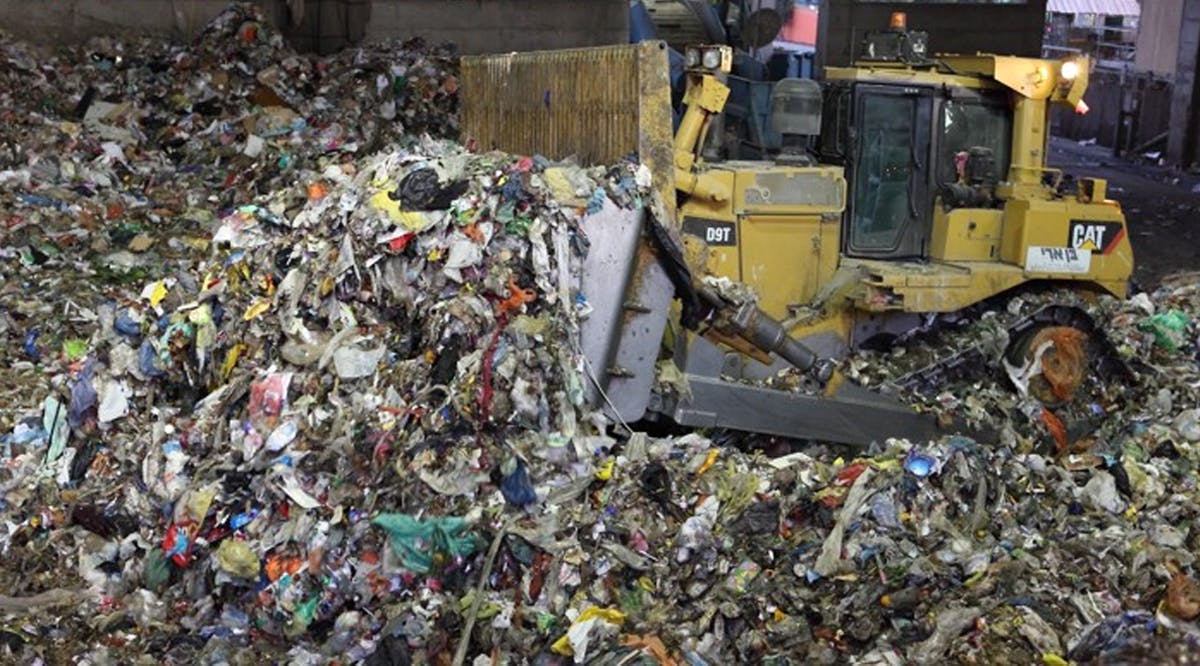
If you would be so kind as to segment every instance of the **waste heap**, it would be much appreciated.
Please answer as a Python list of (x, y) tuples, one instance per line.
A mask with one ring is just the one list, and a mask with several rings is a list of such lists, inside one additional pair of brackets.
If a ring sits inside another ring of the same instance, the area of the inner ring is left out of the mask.
[[(890, 440), (864, 452), (817, 445), (779, 458), (723, 445), (723, 432), (657, 437), (612, 428), (582, 400), (588, 373), (578, 349), (578, 325), (588, 306), (576, 284), (588, 241), (581, 222), (601, 209), (647, 207), (648, 172), (633, 162), (590, 170), (524, 155), (480, 154), (416, 133), (453, 134), (453, 64), (435, 51), (368, 48), (327, 61), (292, 55), (252, 10), (238, 4), (190, 47), (106, 43), (107, 61), (66, 54), (44, 66), (21, 43), (4, 42), (6, 108), (25, 109), (3, 127), (6, 222), (0, 301), (4, 377), (0, 430), (0, 656), (19, 663), (689, 663), (862, 663), (1180, 661), (1197, 648), (1200, 589), (1194, 581), (1200, 424), (1196, 318), (1200, 311), (1200, 280), (1188, 275), (1128, 301), (1082, 301), (1137, 373), (1138, 382), (1094, 395), (1056, 431), (1002, 376), (948, 389), (923, 407), (966, 415), (994, 435), (925, 442)], [(995, 342), (1000, 321), (1038, 306), (1034, 296), (917, 347), (933, 356), (966, 340)], [(851, 358), (846, 372), (874, 384), (903, 373), (905, 351)], [(133, 101), (125, 111), (79, 121), (120, 96)], [(377, 66), (407, 61), (403, 73)]]
[[(324, 59), (294, 54), (251, 4), (234, 4), (215, 18), (193, 44), (182, 46), (151, 40), (128, 43), (103, 38), (52, 53), (0, 37), (0, 104), (5, 118), (0, 129), (0, 202), (5, 212), (5, 258), (16, 256), (25, 266), (44, 265), (48, 260), (85, 262), (106, 281), (128, 274), (144, 277), (161, 272), (166, 262), (190, 264), (206, 253), (210, 226), (225, 210), (300, 182), (314, 182), (324, 170), (348, 164), (405, 136), (455, 137), (457, 133), (457, 63), (448, 47), (427, 48), (418, 41), (384, 44)], [(63, 291), (87, 290), (91, 281), (82, 279)]]

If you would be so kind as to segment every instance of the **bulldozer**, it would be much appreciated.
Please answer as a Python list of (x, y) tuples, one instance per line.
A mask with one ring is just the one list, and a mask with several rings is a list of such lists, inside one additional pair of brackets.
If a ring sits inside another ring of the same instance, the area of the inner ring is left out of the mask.
[[(665, 43), (467, 57), (462, 60), (462, 131), (476, 147), (605, 165), (634, 154), (651, 172), (655, 205), (633, 212), (610, 206), (583, 221), (589, 247), (581, 285), (591, 313), (582, 323), (581, 342), (591, 380), (589, 397), (615, 421), (662, 420), (689, 427), (721, 428), (783, 437), (865, 445), (890, 437), (933, 438), (948, 428), (895, 396), (847, 380), (837, 361), (862, 346), (1036, 285), (1051, 284), (1125, 297), (1133, 269), (1133, 254), (1122, 211), (1101, 178), (1079, 178), (1068, 188), (1061, 171), (1046, 166), (1052, 106), (1084, 112), (1089, 63), (1084, 57), (1054, 60), (982, 54), (930, 54), (927, 33), (906, 28), (902, 14), (886, 29), (868, 33), (853, 67), (825, 69), (823, 80), (783, 79), (772, 90), (770, 121), (783, 146), (770, 161), (727, 160), (714, 155), (708, 130), (718, 122), (730, 91), (721, 80), (733, 57), (727, 46), (698, 46), (686, 52), (688, 86), (677, 123), (671, 107)], [(1114, 355), (1099, 326), (1078, 308), (1050, 306), (1012, 325), (1008, 357), (1036, 368), (1111, 362)], [(1039, 383), (1047, 400), (1071, 398), (1087, 367)], [(672, 362), (687, 390), (666, 390), (658, 375), (661, 360)], [(962, 360), (961, 354), (912, 375), (918, 380), (943, 376)], [(1087, 340), (1087, 355), (1057, 350), (1068, 340)], [(785, 370), (803, 379), (784, 388), (769, 381)]]

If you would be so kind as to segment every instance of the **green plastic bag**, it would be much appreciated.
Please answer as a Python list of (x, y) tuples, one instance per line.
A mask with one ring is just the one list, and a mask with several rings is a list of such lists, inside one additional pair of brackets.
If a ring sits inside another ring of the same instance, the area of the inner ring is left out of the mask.
[(458, 517), (445, 517), (420, 520), (406, 514), (391, 514), (385, 513), (375, 517), (372, 522), (388, 531), (393, 549), (400, 558), (404, 567), (417, 574), (426, 574), (434, 569), (435, 558), (451, 558), (473, 554), (478, 545), (474, 535), (462, 533), (467, 529), (467, 521)]
[(1166, 312), (1153, 315), (1139, 324), (1139, 328), (1153, 333), (1156, 344), (1172, 351), (1176, 351), (1187, 342), (1186, 336), (1187, 330), (1191, 322), (1189, 317), (1185, 313), (1174, 309)]
[(144, 587), (152, 591), (157, 591), (168, 582), (171, 572), (171, 565), (160, 548), (152, 548), (147, 555), (144, 566), (143, 581)]

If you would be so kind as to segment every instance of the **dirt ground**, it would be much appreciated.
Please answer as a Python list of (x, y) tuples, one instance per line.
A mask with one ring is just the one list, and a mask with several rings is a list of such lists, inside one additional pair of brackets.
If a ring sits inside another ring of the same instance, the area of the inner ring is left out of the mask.
[(1184, 173), (1113, 156), (1111, 150), (1097, 145), (1085, 145), (1072, 140), (1052, 138), (1049, 159), (1051, 166), (1061, 168), (1069, 175), (1102, 177), (1109, 180), (1109, 197), (1120, 202), (1127, 218), (1136, 264), (1134, 281), (1142, 289), (1151, 290), (1157, 287), (1164, 276), (1180, 272), (1200, 269), (1200, 175)]

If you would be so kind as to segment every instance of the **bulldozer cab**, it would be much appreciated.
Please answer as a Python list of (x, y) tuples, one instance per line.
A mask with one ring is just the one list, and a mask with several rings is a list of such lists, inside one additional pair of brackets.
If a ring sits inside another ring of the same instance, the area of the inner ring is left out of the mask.
[(1013, 108), (1009, 91), (983, 78), (958, 76), (902, 63), (866, 62), (854, 68), (830, 69), (827, 80), (818, 149), (823, 162), (844, 166), (849, 189), (842, 247), (845, 256), (878, 259), (927, 259), (930, 255), (933, 213), (941, 192), (963, 179), (963, 155), (975, 150), (990, 156), (992, 185), (1008, 172), (1013, 134)]

